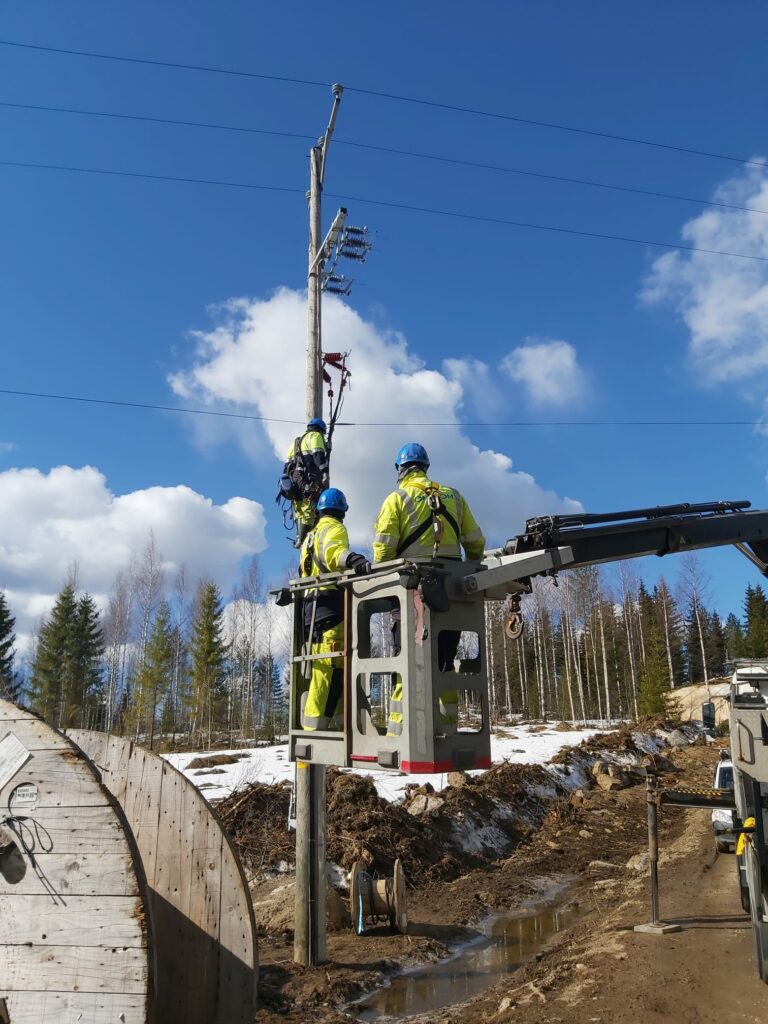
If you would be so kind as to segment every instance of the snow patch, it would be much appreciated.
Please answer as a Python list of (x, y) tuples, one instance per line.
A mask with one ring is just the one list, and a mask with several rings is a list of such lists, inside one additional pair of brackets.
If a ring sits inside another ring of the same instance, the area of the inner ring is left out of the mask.
[[(294, 766), (289, 760), (288, 743), (281, 743), (271, 746), (245, 747), (236, 749), (175, 753), (163, 755), (168, 762), (183, 773), (211, 802), (220, 800), (252, 783), (275, 784), (294, 781)], [(564, 747), (577, 745), (601, 732), (598, 728), (576, 729), (569, 731), (556, 731), (553, 723), (548, 723), (543, 732), (540, 725), (522, 724), (501, 728), (491, 736), (491, 754), (494, 765), (503, 762), (545, 765)], [(401, 774), (387, 771), (358, 768), (345, 770), (370, 776), (380, 796), (390, 802), (397, 803), (403, 800), (407, 785), (430, 783), (438, 793), (447, 786), (447, 774)], [(212, 756), (218, 754), (243, 755), (235, 765), (217, 765), (222, 774), (195, 776), (186, 767), (194, 758)], [(539, 796), (543, 799), (553, 799), (557, 793), (545, 786)], [(473, 770), (467, 774), (480, 775), (485, 770)]]

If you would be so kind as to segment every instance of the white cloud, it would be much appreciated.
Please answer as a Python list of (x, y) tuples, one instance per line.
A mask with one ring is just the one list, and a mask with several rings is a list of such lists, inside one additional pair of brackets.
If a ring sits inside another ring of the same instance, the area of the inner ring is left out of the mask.
[[(673, 251), (655, 260), (641, 292), (641, 299), (648, 304), (668, 304), (678, 311), (689, 331), (689, 352), (694, 366), (708, 383), (745, 380), (768, 370), (768, 263), (696, 252)], [(686, 244), (714, 250), (736, 252), (768, 259), (768, 217), (766, 213), (727, 209), (709, 209), (685, 223), (681, 233)], [(750, 166), (716, 190), (714, 197), (716, 201), (768, 211), (768, 175), (765, 168)]]
[(147, 488), (122, 495), (112, 494), (102, 473), (93, 467), (73, 468), (60, 465), (46, 474), (32, 468), (13, 469), (0, 473), (0, 587), (6, 591), (21, 634), (29, 630), (40, 617), (47, 613), (71, 566), (77, 562), (81, 587), (103, 601), (118, 571), (128, 569), (132, 558), (143, 550), (152, 531), (169, 574), (184, 564), (192, 577), (208, 574), (228, 590), (243, 558), (264, 549), (265, 518), (261, 504), (237, 496), (220, 505), (184, 486)]
[[(351, 351), (352, 389), (345, 402), (342, 419), (365, 423), (444, 422), (449, 426), (367, 426), (336, 428), (332, 466), (333, 483), (345, 490), (352, 506), (348, 521), (353, 544), (370, 544), (376, 510), (395, 482), (394, 455), (402, 443), (419, 439), (430, 451), (434, 478), (462, 489), (491, 541), (496, 543), (521, 530), (524, 518), (539, 513), (579, 509), (579, 504), (540, 487), (529, 473), (514, 470), (508, 455), (476, 447), (462, 431), (457, 413), (465, 397), (464, 366), (452, 365), (450, 375), (430, 368), (412, 352), (401, 334), (383, 331), (363, 319), (347, 305), (332, 297), (325, 297), (323, 327), (326, 349)], [(304, 400), (306, 316), (305, 296), (284, 288), (267, 301), (235, 299), (213, 311), (217, 322), (211, 331), (196, 334), (197, 354), (192, 369), (175, 374), (170, 381), (177, 395), (214, 405), (226, 401), (268, 417), (295, 419), (303, 414)], [(300, 426), (271, 422), (264, 425), (275, 456), (275, 474)]]
[(586, 377), (579, 364), (575, 348), (563, 340), (544, 338), (527, 337), (523, 345), (512, 350), (501, 363), (501, 368), (515, 381), (524, 385), (531, 400), (540, 405), (565, 406), (583, 397), (586, 389)]

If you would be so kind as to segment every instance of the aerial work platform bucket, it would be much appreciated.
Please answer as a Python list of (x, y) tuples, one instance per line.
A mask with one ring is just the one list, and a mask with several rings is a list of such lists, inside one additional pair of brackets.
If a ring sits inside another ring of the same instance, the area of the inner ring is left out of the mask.
[[(376, 566), (371, 575), (359, 577), (346, 573), (292, 581), (289, 586), (293, 608), (293, 644), (291, 670), (290, 733), (291, 759), (324, 765), (366, 767), (413, 773), (436, 773), (459, 769), (487, 768), (491, 764), (488, 692), (484, 647), (485, 615), (483, 595), (465, 593), (461, 580), (478, 569), (478, 563), (447, 560), (421, 563), (399, 560)], [(336, 583), (344, 593), (345, 639), (341, 655), (343, 667), (343, 714), (337, 718), (338, 728), (319, 731), (302, 729), (302, 709), (310, 684), (312, 662), (319, 656), (310, 654), (304, 630), (304, 604), (312, 601), (318, 584)], [(402, 721), (392, 719), (394, 691), (402, 690)]]

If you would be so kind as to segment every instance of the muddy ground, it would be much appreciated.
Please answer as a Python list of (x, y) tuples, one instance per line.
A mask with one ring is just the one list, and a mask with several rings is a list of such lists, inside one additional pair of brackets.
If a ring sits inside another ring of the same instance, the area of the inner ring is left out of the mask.
[[(590, 779), (577, 790), (555, 792), (541, 769), (506, 766), (470, 782), (455, 777), (442, 805), (429, 792), (415, 791), (408, 802), (417, 813), (387, 805), (354, 776), (331, 780), (329, 806), (329, 857), (344, 868), (361, 855), (373, 869), (390, 864), (394, 854), (406, 855), (410, 885), (408, 935), (392, 934), (384, 927), (358, 938), (344, 920), (343, 900), (332, 898), (331, 908), (339, 918), (328, 933), (328, 962), (317, 968), (301, 969), (292, 964), (292, 875), (259, 880), (252, 887), (260, 929), (260, 1001), (257, 1022), (350, 1022), (344, 1006), (362, 992), (380, 987), (396, 969), (445, 957), (458, 942), (477, 934), (477, 924), (490, 912), (512, 910), (537, 897), (552, 879), (575, 878), (567, 900), (580, 906), (579, 918), (541, 953), (475, 1000), (421, 1017), (422, 1022), (556, 1022), (745, 1021), (768, 1020), (768, 987), (759, 982), (753, 965), (751, 928), (740, 907), (733, 855), (715, 855), (708, 811), (665, 809), (660, 820), (662, 915), (682, 921), (682, 933), (661, 937), (636, 934), (630, 928), (648, 917), (647, 872), (640, 857), (646, 846), (645, 787), (639, 775), (612, 767), (618, 788), (604, 778), (596, 786), (589, 769), (599, 749), (587, 753), (565, 756), (566, 773)], [(284, 834), (284, 792), (265, 787), (237, 806), (233, 797), (228, 816), (233, 832), (252, 841), (242, 849), (255, 874), (282, 857), (291, 860), (290, 837)], [(710, 747), (695, 745), (644, 757), (664, 785), (708, 786), (718, 753)], [(466, 857), (453, 852), (466, 837), (450, 823), (456, 816), (476, 832), (479, 820), (493, 820), (500, 828)], [(633, 747), (630, 732), (598, 741), (608, 758), (625, 756)], [(254, 806), (249, 820), (261, 822), (260, 844), (244, 826), (249, 802)], [(515, 813), (507, 817), (498, 810), (510, 801)], [(494, 843), (508, 847), (503, 857), (494, 852)]]

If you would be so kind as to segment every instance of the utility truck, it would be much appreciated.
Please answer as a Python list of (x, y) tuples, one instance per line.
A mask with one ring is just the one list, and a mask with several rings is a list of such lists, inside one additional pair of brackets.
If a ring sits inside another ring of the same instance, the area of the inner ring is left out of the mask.
[(736, 661), (730, 689), (730, 728), (736, 814), (734, 833), (739, 837), (736, 849), (743, 904), (748, 900), (755, 940), (757, 966), (761, 979), (768, 983), (768, 818), (768, 660)]

